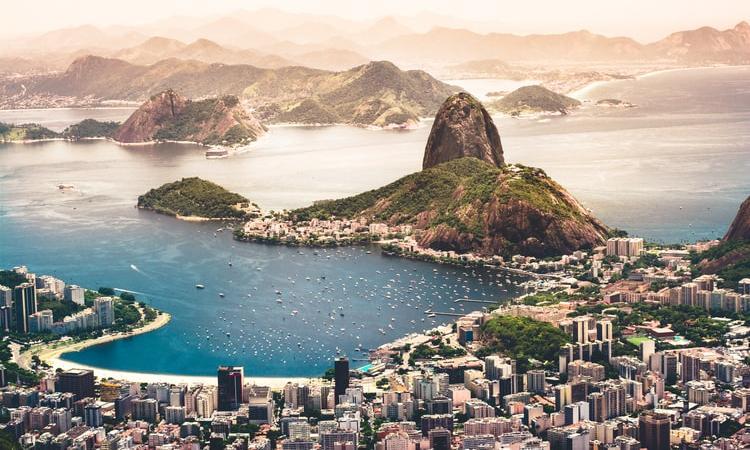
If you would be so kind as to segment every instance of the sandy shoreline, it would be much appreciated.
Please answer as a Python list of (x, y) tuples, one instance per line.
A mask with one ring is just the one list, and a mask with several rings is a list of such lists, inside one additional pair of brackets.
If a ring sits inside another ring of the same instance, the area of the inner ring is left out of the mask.
[[(653, 70), (637, 74), (634, 75), (632, 79), (638, 80), (662, 74), (681, 71), (722, 68), (735, 68), (750, 67), (750, 65), (708, 65), (710, 66), (680, 67)], [(603, 85), (614, 82), (627, 80), (629, 79), (613, 79), (611, 80), (603, 80), (593, 81), (565, 95), (580, 100), (587, 100), (587, 94), (596, 88)]]
[(38, 356), (40, 360), (56, 368), (66, 364), (73, 364), (60, 358), (64, 353), (77, 352), (92, 346), (100, 345), (122, 339), (150, 332), (160, 328), (168, 324), (171, 319), (171, 315), (165, 312), (161, 312), (153, 321), (148, 323), (143, 326), (126, 333), (107, 334), (98, 338), (81, 341), (63, 340), (47, 343), (37, 344), (33, 346), (19, 355), (16, 361), (20, 367), (29, 368), (33, 356)]
[[(171, 384), (194, 384), (217, 385), (217, 376), (182, 375), (136, 372), (115, 370), (79, 364), (57, 358), (46, 361), (55, 368), (59, 368), (65, 370), (74, 368), (94, 370), (95, 376), (101, 379), (105, 379), (110, 378), (123, 381), (152, 383), (165, 382)], [(275, 389), (282, 388), (287, 382), (298, 383), (305, 383), (315, 378), (297, 377), (258, 377), (245, 375), (246, 382), (257, 385), (268, 386)]]
[[(216, 376), (182, 375), (125, 371), (116, 370), (81, 364), (65, 360), (63, 354), (77, 352), (93, 346), (100, 345), (153, 331), (166, 325), (172, 319), (170, 314), (162, 312), (155, 320), (129, 333), (122, 333), (107, 335), (94, 339), (76, 342), (68, 341), (56, 342), (49, 344), (38, 344), (17, 356), (16, 361), (21, 367), (28, 368), (34, 355), (54, 369), (68, 370), (73, 368), (94, 370), (95, 376), (101, 379), (109, 378), (139, 383), (144, 382), (148, 383), (165, 382), (172, 384), (197, 384), (216, 385)], [(288, 382), (304, 383), (316, 378), (306, 377), (259, 377), (247, 376), (248, 382), (273, 388), (281, 388)]]

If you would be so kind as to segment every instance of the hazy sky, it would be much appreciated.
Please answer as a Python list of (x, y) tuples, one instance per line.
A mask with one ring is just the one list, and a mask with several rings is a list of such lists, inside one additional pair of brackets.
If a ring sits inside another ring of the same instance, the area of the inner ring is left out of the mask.
[(369, 1), (337, 0), (128, 0), (9, 0), (4, 2), (0, 19), (0, 33), (7, 34), (42, 31), (84, 24), (108, 24), (137, 25), (177, 15), (197, 16), (225, 14), (238, 9), (251, 10), (266, 7), (273, 7), (290, 11), (335, 15), (358, 19), (370, 19), (388, 15), (415, 15), (424, 10), (467, 20), (492, 22), (496, 31), (522, 33), (558, 32), (585, 29), (607, 35), (627, 35), (642, 41), (656, 40), (673, 31), (706, 25), (722, 28), (731, 27), (741, 20), (750, 20), (750, 0), (484, 0), (465, 1), (459, 0), (387, 0)]

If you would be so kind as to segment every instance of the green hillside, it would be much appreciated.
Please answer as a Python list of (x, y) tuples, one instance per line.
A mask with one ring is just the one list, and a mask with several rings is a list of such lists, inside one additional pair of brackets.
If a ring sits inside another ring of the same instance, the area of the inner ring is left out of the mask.
[(233, 193), (214, 183), (196, 177), (192, 177), (165, 184), (138, 197), (138, 207), (173, 216), (198, 217), (218, 219), (223, 218), (244, 218), (248, 213), (236, 206), (241, 204), (243, 209), (249, 207), (249, 200), (239, 194)]
[(387, 222), (391, 224), (410, 224), (423, 231), (423, 244), (440, 249), (479, 251), (483, 253), (510, 253), (520, 251), (543, 254), (564, 252), (574, 247), (590, 246), (601, 241), (607, 229), (583, 209), (578, 202), (541, 170), (518, 165), (508, 165), (498, 168), (475, 158), (467, 157), (447, 162), (404, 177), (384, 187), (343, 199), (318, 202), (311, 206), (292, 211), (291, 215), (296, 221), (330, 217), (351, 218), (364, 217), (371, 221)]

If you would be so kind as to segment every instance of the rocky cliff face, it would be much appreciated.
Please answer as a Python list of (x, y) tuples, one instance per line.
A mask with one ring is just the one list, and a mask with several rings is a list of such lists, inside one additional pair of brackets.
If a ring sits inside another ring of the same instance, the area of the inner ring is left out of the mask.
[(168, 90), (153, 96), (139, 107), (118, 129), (113, 136), (114, 140), (124, 143), (135, 143), (151, 141), (158, 130), (175, 120), (185, 107), (188, 102), (186, 98), (179, 95), (172, 90)]
[(191, 101), (170, 89), (153, 96), (131, 115), (115, 133), (113, 138), (118, 142), (131, 143), (155, 141), (188, 141), (211, 145), (239, 145), (249, 143), (265, 132), (265, 127), (243, 108), (236, 96), (226, 96), (198, 101)]
[(750, 240), (750, 195), (741, 205), (739, 210), (723, 239), (726, 241), (735, 240)]
[(546, 175), (541, 169), (505, 164), (499, 135), (487, 112), (477, 100), (464, 92), (448, 98), (438, 112), (425, 152), (423, 170), (404, 177), (382, 188), (339, 200), (319, 202), (310, 207), (293, 211), (290, 215), (298, 220), (335, 217), (364, 218), (371, 222), (386, 222), (392, 225), (409, 224), (415, 228), (415, 236), (421, 246), (440, 250), (509, 256), (515, 254), (546, 256), (567, 254), (579, 249), (587, 249), (603, 243), (609, 230), (560, 185)]
[(445, 162), (464, 157), (474, 157), (498, 167), (504, 164), (503, 151), (498, 131), (488, 112), (481, 103), (468, 93), (462, 92), (448, 97), (437, 112), (425, 150), (423, 161), (423, 170)]
[(522, 166), (506, 165), (500, 168), (473, 157), (464, 157), (443, 163), (407, 176), (379, 189), (344, 199), (317, 203), (310, 207), (292, 212), (297, 219), (340, 217), (363, 218), (373, 222), (386, 222), (392, 225), (411, 224), (421, 246), (441, 250), (508, 256), (515, 254), (542, 256), (566, 254), (578, 249), (595, 247), (603, 242), (608, 230), (567, 191), (547, 176), (542, 170)]

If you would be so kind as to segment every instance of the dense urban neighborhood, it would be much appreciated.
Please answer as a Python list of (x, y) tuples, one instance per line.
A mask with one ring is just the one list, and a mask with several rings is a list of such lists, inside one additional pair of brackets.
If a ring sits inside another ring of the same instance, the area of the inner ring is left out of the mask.
[[(745, 424), (750, 408), (750, 278), (729, 282), (716, 275), (697, 275), (693, 261), (724, 244), (717, 240), (685, 246), (657, 247), (636, 238), (610, 238), (604, 246), (555, 258), (540, 259), (516, 255), (508, 261), (462, 256), (448, 252), (429, 254), (431, 260), (453, 264), (495, 266), (498, 272), (511, 271), (528, 275), (528, 293), (502, 305), (488, 300), (457, 299), (457, 303), (485, 302), (467, 315), (427, 310), (427, 315), (458, 316), (425, 333), (414, 333), (370, 351), (366, 366), (344, 356), (332, 356), (332, 368), (319, 378), (260, 386), (240, 367), (218, 366), (215, 382), (197, 383), (140, 382), (136, 379), (97, 378), (95, 368), (54, 369), (39, 352), (24, 363), (23, 355), (40, 342), (48, 346), (62, 339), (88, 340), (148, 321), (160, 314), (124, 292), (118, 297), (106, 287), (93, 292), (49, 276), (36, 276), (23, 266), (2, 272), (4, 306), (0, 306), (3, 340), (2, 397), (2, 434), (6, 448), (78, 450), (105, 449), (233, 449), (326, 450), (499, 449), (530, 450), (702, 448), (709, 443), (725, 450), (750, 446)], [(364, 230), (385, 233), (405, 231), (355, 224)], [(383, 251), (415, 251), (402, 242)], [(350, 222), (335, 225), (340, 231), (352, 228)]]

